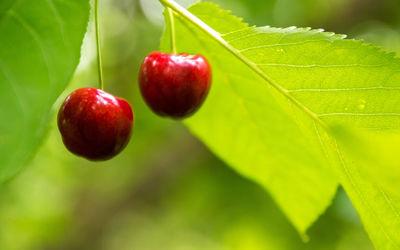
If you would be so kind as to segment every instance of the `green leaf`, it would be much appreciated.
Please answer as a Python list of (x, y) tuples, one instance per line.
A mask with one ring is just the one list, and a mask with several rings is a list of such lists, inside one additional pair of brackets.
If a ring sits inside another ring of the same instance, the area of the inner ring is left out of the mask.
[(87, 25), (89, 12), (89, 1), (79, 0), (2, 0), (0, 4), (0, 113), (1, 120), (0, 127), (0, 183), (16, 174), (31, 157), (40, 144), (45, 133), (52, 105), (65, 88), (69, 81), (78, 63), (80, 55), (80, 48)]
[[(211, 149), (241, 174), (259, 183), (269, 191), (300, 233), (304, 233), (309, 226), (326, 208), (334, 194), (337, 179), (342, 184), (360, 214), (365, 226), (375, 245), (381, 249), (397, 249), (400, 243), (398, 207), (387, 201), (393, 198), (382, 192), (368, 177), (361, 174), (359, 169), (330, 133), (331, 124), (367, 129), (375, 132), (400, 127), (400, 106), (397, 102), (400, 92), (400, 60), (395, 57), (361, 41), (347, 40), (341, 35), (303, 28), (248, 27), (239, 19), (209, 3), (196, 4), (188, 10), (202, 20), (200, 21), (169, 0), (161, 1), (176, 11), (177, 46), (179, 51), (204, 54), (211, 62), (214, 73), (213, 86), (209, 97), (202, 109), (192, 118), (186, 121), (190, 129)], [(167, 27), (162, 44), (163, 51), (169, 49), (169, 31)]]

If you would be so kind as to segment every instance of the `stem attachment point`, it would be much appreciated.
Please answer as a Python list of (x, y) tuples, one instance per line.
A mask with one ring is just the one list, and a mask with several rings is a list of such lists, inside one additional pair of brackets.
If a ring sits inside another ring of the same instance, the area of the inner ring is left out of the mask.
[(168, 12), (169, 19), (170, 25), (170, 34), (171, 42), (170, 40), (171, 46), (171, 52), (172, 54), (176, 54), (177, 52), (176, 43), (175, 26), (174, 17), (174, 13), (172, 9), (170, 8), (166, 8)]
[(99, 88), (103, 90), (104, 88), (103, 76), (102, 63), (101, 50), (100, 31), (98, 7), (99, 4), (98, 3), (99, 0), (94, 0), (94, 6), (95, 24), (96, 36), (97, 56), (98, 72), (99, 84)]

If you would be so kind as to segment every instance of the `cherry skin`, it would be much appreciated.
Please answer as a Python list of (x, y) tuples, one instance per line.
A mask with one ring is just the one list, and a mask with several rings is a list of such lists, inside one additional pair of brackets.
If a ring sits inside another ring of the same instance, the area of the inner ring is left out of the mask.
[(93, 161), (100, 161), (109, 159), (115, 156), (123, 150), (129, 141), (134, 122), (134, 117), (132, 109), (128, 102), (123, 99), (117, 98), (110, 94), (102, 90), (93, 88), (80, 88), (71, 93), (66, 99), (59, 110), (58, 117), (58, 127), (62, 136), (63, 142), (67, 149), (76, 155), (81, 156)]
[(191, 115), (200, 108), (208, 94), (211, 85), (212, 75), (210, 66), (206, 59), (201, 55), (177, 54), (171, 54), (159, 52), (151, 52), (144, 60), (141, 66), (139, 74), (139, 85), (143, 98), (152, 110), (157, 114), (170, 117), (174, 119), (180, 119), (185, 118)]

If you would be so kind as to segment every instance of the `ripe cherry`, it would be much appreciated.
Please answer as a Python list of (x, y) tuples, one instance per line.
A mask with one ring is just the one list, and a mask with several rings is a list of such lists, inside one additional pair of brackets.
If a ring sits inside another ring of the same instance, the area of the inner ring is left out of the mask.
[(176, 54), (171, 54), (159, 52), (151, 52), (144, 60), (141, 66), (139, 74), (139, 84), (142, 95), (146, 102), (154, 112), (162, 116), (167, 116), (176, 119), (181, 119), (189, 116), (199, 109), (207, 96), (211, 85), (212, 74), (210, 65), (204, 57), (200, 55)]
[(134, 116), (131, 107), (128, 102), (123, 99), (117, 98), (110, 94), (102, 90), (93, 88), (80, 88), (71, 93), (66, 99), (59, 110), (58, 117), (58, 126), (61, 133), (64, 144), (72, 153), (94, 161), (98, 161), (110, 159), (122, 151), (129, 141), (134, 121)]

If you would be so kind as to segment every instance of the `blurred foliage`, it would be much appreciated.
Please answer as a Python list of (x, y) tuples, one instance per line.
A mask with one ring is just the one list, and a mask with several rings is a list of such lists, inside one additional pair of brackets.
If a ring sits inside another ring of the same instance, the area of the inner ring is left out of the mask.
[[(310, 240), (305, 244), (266, 192), (256, 185), (238, 175), (216, 158), (179, 123), (157, 117), (150, 112), (139, 95), (136, 79), (141, 60), (151, 51), (158, 49), (162, 28), (160, 7), (156, 0), (102, 0), (101, 8), (106, 90), (129, 100), (134, 108), (136, 116), (135, 131), (130, 144), (121, 155), (110, 161), (102, 163), (93, 163), (73, 156), (64, 148), (53, 118), (50, 131), (39, 153), (25, 171), (0, 188), (0, 249), (20, 250), (41, 249), (204, 249), (373, 249), (350, 202), (341, 189), (331, 207), (309, 231)], [(281, 26), (310, 26), (342, 33), (384, 46), (388, 50), (399, 52), (400, 26), (399, 4), (397, 0), (271, 0), (264, 1), (248, 0), (215, 0), (223, 7), (248, 20), (251, 24)], [(92, 23), (85, 41), (81, 64), (69, 88), (54, 107), (55, 112), (65, 96), (76, 87), (95, 86), (97, 81)], [(178, 1), (188, 5), (191, 1)]]

